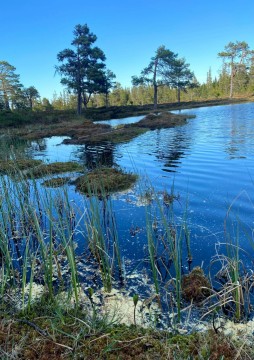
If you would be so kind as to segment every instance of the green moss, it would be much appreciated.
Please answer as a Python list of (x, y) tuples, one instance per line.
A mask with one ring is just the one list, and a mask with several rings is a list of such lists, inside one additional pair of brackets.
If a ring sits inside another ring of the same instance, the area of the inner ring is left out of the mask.
[(97, 169), (89, 173), (78, 178), (75, 182), (75, 184), (78, 190), (86, 194), (106, 194), (127, 189), (133, 185), (137, 179), (137, 175), (132, 174), (128, 173), (124, 173), (123, 171), (112, 168), (100, 168), (102, 169)]
[(82, 309), (77, 306), (71, 309), (59, 304), (55, 299), (49, 301), (46, 292), (39, 301), (34, 303), (26, 313), (17, 313), (10, 312), (8, 316), (4, 311), (0, 315), (0, 349), (4, 349), (5, 353), (11, 359), (15, 348), (16, 358), (29, 360), (38, 359), (73, 359), (73, 352), (75, 351), (74, 359), (85, 359), (94, 360), (105, 359), (156, 360), (167, 359), (182, 360), (186, 359), (201, 360), (210, 360), (253, 359), (253, 347), (247, 343), (246, 339), (239, 336), (239, 340), (235, 340), (220, 333), (216, 333), (212, 330), (183, 335), (157, 330), (153, 328), (144, 328), (137, 326), (127, 326), (123, 324), (110, 324), (96, 312), (96, 318), (92, 318), (86, 313), (86, 309)]
[(3, 174), (14, 174), (20, 171), (28, 170), (35, 167), (40, 165), (43, 162), (41, 160), (27, 159), (18, 159), (16, 160), (4, 160), (0, 161), (0, 173)]
[(79, 164), (75, 162), (56, 162), (48, 164), (43, 164), (37, 167), (30, 169), (30, 171), (26, 175), (30, 178), (38, 178), (43, 177), (49, 175), (64, 173), (69, 172), (81, 172), (83, 171), (83, 167)]

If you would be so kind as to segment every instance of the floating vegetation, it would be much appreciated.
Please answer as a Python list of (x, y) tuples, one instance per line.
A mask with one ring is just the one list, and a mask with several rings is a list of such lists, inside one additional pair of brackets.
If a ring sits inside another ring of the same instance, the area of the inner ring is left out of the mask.
[(150, 129), (130, 127), (125, 125), (117, 128), (107, 128), (103, 131), (95, 131), (91, 134), (81, 136), (78, 133), (73, 135), (71, 139), (65, 139), (64, 142), (66, 144), (89, 144), (103, 142), (111, 142), (115, 144), (121, 143), (123, 142), (127, 142), (149, 130)]
[(30, 171), (26, 175), (30, 178), (40, 178), (48, 175), (52, 175), (61, 173), (72, 172), (81, 172), (85, 169), (79, 163), (75, 162), (55, 162), (53, 163), (45, 164), (41, 164), (38, 166), (30, 169)]
[(42, 184), (43, 186), (48, 187), (54, 188), (63, 186), (69, 182), (71, 178), (69, 177), (56, 177), (58, 178), (53, 178), (45, 180)]
[(20, 171), (28, 170), (33, 168), (42, 164), (42, 161), (40, 160), (28, 159), (17, 159), (13, 160), (1, 160), (0, 163), (0, 174), (14, 174)]
[(157, 113), (159, 114), (153, 113), (149, 114), (138, 122), (129, 126), (146, 128), (151, 129), (169, 128), (185, 124), (188, 118), (192, 118), (195, 116), (189, 115), (180, 115), (167, 112), (163, 112), (161, 113)]
[(128, 189), (134, 184), (138, 177), (137, 175), (129, 173), (125, 173), (121, 170), (114, 168), (100, 168), (80, 177), (74, 182), (78, 190), (86, 194), (107, 194)]
[(199, 267), (195, 267), (188, 275), (184, 275), (182, 278), (182, 295), (184, 299), (188, 301), (192, 301), (196, 303), (199, 303), (210, 296), (211, 294), (211, 286), (210, 282), (206, 276), (204, 274), (203, 270)]

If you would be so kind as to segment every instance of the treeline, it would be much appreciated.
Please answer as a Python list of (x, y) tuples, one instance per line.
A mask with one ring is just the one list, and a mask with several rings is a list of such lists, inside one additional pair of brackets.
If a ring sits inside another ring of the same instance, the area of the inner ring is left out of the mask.
[(0, 61), (0, 110), (59, 110), (76, 109), (77, 113), (81, 114), (82, 108), (93, 107), (139, 105), (154, 104), (154, 109), (159, 104), (186, 101), (195, 101), (219, 98), (254, 95), (254, 51), (250, 49), (248, 44), (243, 41), (230, 42), (218, 55), (222, 60), (222, 67), (218, 77), (214, 77), (209, 68), (206, 83), (200, 84), (197, 80), (188, 63), (163, 45), (158, 48), (146, 66), (139, 74), (132, 77), (132, 87), (124, 88), (115, 80), (116, 76), (112, 71), (106, 68), (106, 57), (103, 51), (94, 44), (97, 38), (86, 25), (76, 25), (73, 33), (74, 37), (70, 48), (66, 48), (57, 54), (58, 64), (55, 68), (61, 77), (61, 83), (65, 86), (65, 90), (59, 94), (54, 93), (52, 99), (41, 98), (37, 89), (33, 86), (26, 88), (22, 84), (14, 66), (5, 61)]
[[(211, 71), (209, 68), (207, 75), (207, 79), (205, 83), (201, 84), (196, 81), (197, 87), (189, 88), (182, 92), (181, 99), (183, 101), (197, 101), (220, 98), (225, 98), (229, 97), (230, 91), (230, 86), (231, 78), (228, 70), (224, 65), (218, 77), (212, 77)], [(107, 100), (109, 106), (145, 105), (153, 103), (153, 86), (143, 86), (123, 88), (120, 83), (117, 83), (115, 87), (110, 93)], [(239, 72), (235, 78), (235, 86), (234, 97), (254, 95), (254, 65), (252, 64), (251, 68), (244, 72)], [(67, 109), (76, 109), (76, 96), (65, 91), (64, 91), (59, 94), (54, 93), (51, 103), (54, 109), (62, 110)], [(158, 92), (158, 104), (177, 102), (177, 90), (173, 89), (168, 86), (161, 86)], [(106, 106), (106, 99), (104, 94), (96, 94), (91, 97), (87, 107), (99, 107)]]

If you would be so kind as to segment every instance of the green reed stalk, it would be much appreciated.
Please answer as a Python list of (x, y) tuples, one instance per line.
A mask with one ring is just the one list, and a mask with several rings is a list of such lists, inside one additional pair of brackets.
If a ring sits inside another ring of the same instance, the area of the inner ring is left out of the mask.
[(239, 229), (237, 225), (237, 231), (236, 242), (234, 245), (230, 239), (229, 245), (228, 243), (227, 245), (227, 249), (229, 261), (229, 274), (232, 284), (235, 285), (235, 290), (233, 290), (233, 296), (236, 309), (235, 312), (235, 316), (236, 320), (240, 320), (242, 315), (242, 311), (241, 310), (242, 306), (241, 304), (240, 285), (241, 287), (240, 280), (240, 271), (239, 266), (240, 262), (239, 255)]
[(94, 197), (89, 197), (89, 210), (87, 227), (89, 240), (89, 246), (94, 256), (97, 260), (101, 271), (102, 279), (104, 287), (107, 292), (110, 292), (112, 288), (111, 269), (110, 260), (105, 241), (105, 235), (104, 237), (103, 227), (101, 223), (100, 206), (98, 198)]
[(158, 298), (159, 300), (160, 291), (158, 277), (158, 273), (156, 263), (156, 254), (154, 240), (153, 236), (152, 221), (151, 214), (146, 209), (146, 225), (147, 233), (148, 247), (150, 262), (155, 289)]
[[(173, 206), (174, 199), (176, 198), (174, 194), (174, 185), (173, 183), (169, 197), (171, 200), (167, 205), (166, 211), (163, 205), (157, 194), (154, 194), (154, 199), (156, 203), (157, 208), (159, 212), (159, 216), (165, 233), (165, 237), (168, 248), (169, 256), (173, 262), (175, 273), (175, 281), (174, 279), (176, 295), (177, 311), (177, 320), (180, 321), (181, 317), (181, 294), (182, 272), (182, 240), (185, 226), (187, 225), (184, 220), (180, 226), (175, 225), (175, 218)], [(148, 234), (149, 238), (149, 242), (152, 244), (151, 240), (151, 236), (152, 235)], [(154, 251), (150, 244), (150, 251)]]
[[(60, 241), (63, 246), (63, 251), (65, 252), (69, 267), (71, 275), (71, 281), (72, 289), (74, 293), (76, 304), (78, 304), (79, 300), (78, 292), (79, 286), (78, 276), (76, 264), (76, 257), (74, 249), (73, 239), (75, 231), (75, 228), (72, 228), (72, 217), (74, 213), (70, 205), (68, 198), (66, 194), (64, 194), (63, 204), (63, 208), (57, 207), (56, 211), (58, 212), (58, 223), (56, 224), (55, 233), (57, 234)], [(50, 219), (50, 222), (53, 222), (53, 219)], [(52, 241), (54, 240), (52, 236)], [(52, 243), (53, 248), (53, 242)]]
[[(98, 188), (95, 186), (92, 187), (87, 181), (88, 185), (88, 210), (86, 216), (86, 225), (88, 240), (89, 247), (94, 257), (97, 261), (101, 272), (102, 281), (105, 289), (109, 293), (112, 289), (112, 268), (110, 260), (109, 250), (106, 243), (108, 231), (105, 219), (110, 214), (112, 215), (107, 205), (107, 195), (105, 190), (103, 184), (100, 184)], [(117, 246), (118, 243), (115, 237), (115, 244), (116, 256), (120, 262), (120, 253)], [(101, 210), (101, 205), (104, 206), (104, 214), (101, 215), (100, 208)], [(96, 194), (100, 194), (101, 202)]]

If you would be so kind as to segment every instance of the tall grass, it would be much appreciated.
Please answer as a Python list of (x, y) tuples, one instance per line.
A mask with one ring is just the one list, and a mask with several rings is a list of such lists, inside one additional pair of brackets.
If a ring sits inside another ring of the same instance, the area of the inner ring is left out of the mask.
[[(36, 181), (27, 179), (19, 172), (14, 179), (9, 176), (2, 176), (0, 179), (1, 193), (0, 214), (0, 237), (1, 235), (0, 247), (2, 262), (1, 270), (2, 272), (2, 294), (6, 288), (12, 286), (16, 287), (21, 286), (22, 291), (23, 307), (25, 302), (25, 291), (27, 282), (30, 283), (29, 297), (28, 302), (31, 302), (32, 286), (35, 272), (43, 274), (43, 282), (48, 293), (49, 299), (53, 299), (54, 293), (54, 273), (53, 269), (56, 262), (55, 260), (54, 237), (57, 234), (59, 245), (61, 244), (62, 252), (66, 254), (68, 264), (71, 274), (71, 283), (77, 302), (78, 300), (78, 288), (77, 275), (75, 263), (75, 256), (73, 250), (73, 244), (72, 231), (69, 225), (69, 218), (64, 214), (60, 216), (56, 201), (49, 192), (40, 188)], [(20, 284), (17, 281), (15, 275), (17, 271), (21, 273)], [(38, 269), (36, 269), (36, 261), (40, 264)]]
[[(169, 262), (173, 263), (173, 269), (168, 269), (163, 261), (164, 270), (170, 276), (170, 283), (174, 285), (175, 294), (174, 294), (177, 310), (177, 320), (180, 321), (181, 317), (181, 302), (182, 298), (181, 294), (182, 272), (182, 250), (183, 240), (185, 237), (188, 251), (188, 257), (191, 257), (190, 246), (190, 241), (186, 218), (187, 214), (187, 210), (185, 210), (184, 216), (180, 224), (176, 222), (174, 208), (173, 204), (177, 197), (174, 193), (174, 183), (169, 194), (165, 192), (163, 194), (163, 198), (161, 199), (160, 195), (154, 192), (152, 197), (154, 204), (154, 214), (152, 217), (152, 207), (151, 203), (147, 208), (146, 213), (146, 223), (148, 247), (150, 261), (153, 279), (156, 293), (159, 297), (160, 292), (159, 285), (159, 281), (158, 277), (160, 274), (158, 267), (159, 260), (162, 259), (162, 254), (168, 258)], [(155, 221), (161, 228), (161, 235), (158, 237), (153, 230), (153, 224)]]
[[(119, 277), (122, 282), (123, 280), (123, 269), (118, 237), (118, 232), (113, 208), (111, 199), (108, 196), (104, 187), (103, 182), (96, 188), (89, 185), (89, 195), (87, 199), (88, 205), (85, 220), (85, 225), (87, 230), (88, 242), (91, 252), (99, 265), (100, 270), (104, 287), (107, 292), (110, 292), (112, 288), (112, 282), (116, 266), (118, 269)], [(94, 196), (94, 194), (101, 194), (98, 196)]]

